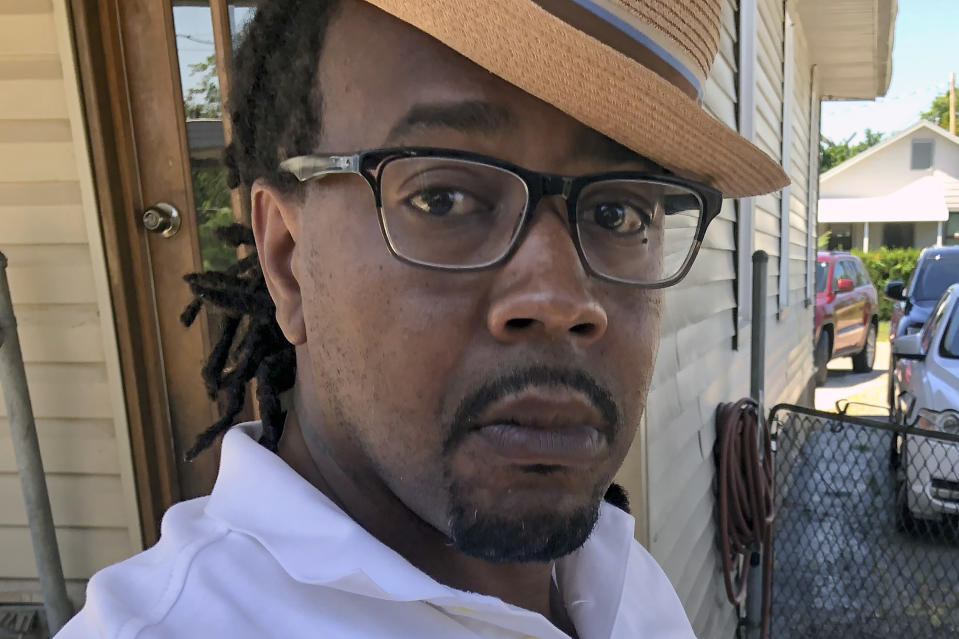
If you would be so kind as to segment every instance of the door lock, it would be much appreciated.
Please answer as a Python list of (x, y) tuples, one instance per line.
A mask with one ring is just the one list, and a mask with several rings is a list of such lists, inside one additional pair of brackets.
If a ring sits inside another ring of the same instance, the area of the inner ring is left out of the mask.
[(146, 230), (152, 233), (158, 234), (165, 238), (169, 238), (175, 235), (180, 229), (182, 222), (182, 218), (178, 210), (173, 206), (169, 204), (161, 202), (152, 206), (145, 211), (142, 217), (142, 221)]

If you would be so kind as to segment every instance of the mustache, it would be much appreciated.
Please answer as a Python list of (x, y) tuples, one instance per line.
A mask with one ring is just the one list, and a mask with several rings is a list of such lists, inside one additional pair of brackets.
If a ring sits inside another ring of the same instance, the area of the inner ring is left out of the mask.
[(534, 366), (514, 370), (485, 383), (461, 401), (450, 424), (449, 433), (443, 447), (444, 452), (450, 452), (477, 424), (483, 412), (491, 405), (510, 395), (519, 393), (531, 387), (566, 388), (580, 392), (591, 402), (601, 415), (606, 428), (605, 433), (610, 440), (614, 439), (619, 430), (621, 413), (610, 391), (584, 370), (543, 366)]

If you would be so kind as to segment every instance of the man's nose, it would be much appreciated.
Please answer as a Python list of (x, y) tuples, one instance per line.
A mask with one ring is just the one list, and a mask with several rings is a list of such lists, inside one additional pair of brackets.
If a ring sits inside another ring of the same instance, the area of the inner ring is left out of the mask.
[(608, 321), (606, 310), (591, 292), (590, 280), (581, 262), (565, 222), (564, 206), (559, 198), (548, 198), (541, 201), (525, 236), (507, 263), (500, 267), (497, 273), (487, 317), (488, 329), (495, 339), (504, 343), (514, 343), (539, 337), (568, 340), (574, 346), (583, 348), (601, 339), (607, 329)]

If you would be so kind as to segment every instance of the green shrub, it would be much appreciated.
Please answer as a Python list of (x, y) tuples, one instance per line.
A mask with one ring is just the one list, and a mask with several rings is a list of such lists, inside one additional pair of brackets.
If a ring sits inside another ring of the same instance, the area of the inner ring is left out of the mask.
[(866, 253), (856, 250), (851, 251), (861, 259), (878, 291), (879, 295), (879, 314), (880, 320), (889, 320), (893, 302), (883, 295), (884, 286), (888, 281), (897, 280), (907, 282), (915, 268), (920, 250), (913, 248), (892, 248), (882, 247), (876, 250)]

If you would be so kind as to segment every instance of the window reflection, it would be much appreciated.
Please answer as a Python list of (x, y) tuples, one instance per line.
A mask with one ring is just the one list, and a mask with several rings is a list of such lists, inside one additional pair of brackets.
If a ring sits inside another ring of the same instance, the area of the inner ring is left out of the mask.
[[(221, 99), (215, 50), (214, 26), (209, 2), (184, 1), (174, 3), (173, 11), (190, 160), (190, 164), (202, 264), (204, 270), (222, 270), (236, 261), (235, 249), (218, 240), (215, 235), (216, 228), (230, 224), (235, 219), (226, 178), (226, 169), (222, 160), (223, 149), (225, 145), (221, 109)], [(230, 40), (234, 42), (255, 13), (255, 4), (251, 2), (229, 4)]]

